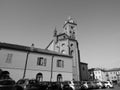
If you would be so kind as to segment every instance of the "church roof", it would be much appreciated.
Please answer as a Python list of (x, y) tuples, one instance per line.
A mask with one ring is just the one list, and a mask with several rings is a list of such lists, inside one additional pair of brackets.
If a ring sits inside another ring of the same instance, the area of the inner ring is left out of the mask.
[(69, 36), (65, 33), (60, 33), (56, 36), (58, 37), (64, 35), (68, 36), (67, 37)]
[(73, 39), (69, 37), (66, 33), (61, 33), (56, 36), (59, 37), (65, 35), (67, 37), (65, 38), (60, 39), (60, 40), (64, 40), (68, 39), (74, 41), (78, 41), (75, 39)]
[(31, 49), (31, 47), (20, 45), (15, 44), (5, 43), (0, 42), (0, 49), (5, 48), (6, 49), (10, 49), (20, 51), (30, 52), (37, 53), (41, 53), (46, 54), (59, 56), (68, 57), (72, 58), (72, 56), (67, 55), (63, 54), (53, 51), (45, 49), (37, 48), (35, 48), (35, 47)]
[(83, 62), (79, 62), (84, 65), (88, 65), (88, 63)]

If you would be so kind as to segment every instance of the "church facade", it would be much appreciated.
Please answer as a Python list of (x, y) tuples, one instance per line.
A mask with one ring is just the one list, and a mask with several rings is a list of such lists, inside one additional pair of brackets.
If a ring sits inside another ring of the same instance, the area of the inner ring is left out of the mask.
[[(69, 17), (65, 22), (63, 26), (63, 32), (58, 34), (56, 29), (55, 29), (53, 37), (54, 37), (52, 41), (51, 42), (47, 47), (48, 50), (52, 50), (58, 52), (62, 54), (68, 55), (73, 57), (72, 66), (73, 76), (73, 80), (78, 81), (82, 80), (82, 76), (84, 79), (83, 75), (84, 76), (82, 72), (81, 71), (81, 66), (85, 65), (84, 66), (85, 68), (87, 68), (87, 65), (88, 64), (85, 64), (81, 63), (80, 57), (80, 53), (79, 46), (78, 42), (76, 38), (77, 24), (75, 20), (73, 18)], [(86, 76), (87, 76), (86, 78), (88, 78), (88, 75), (87, 71), (89, 70), (87, 69), (86, 70), (86, 73), (84, 74), (87, 74)]]

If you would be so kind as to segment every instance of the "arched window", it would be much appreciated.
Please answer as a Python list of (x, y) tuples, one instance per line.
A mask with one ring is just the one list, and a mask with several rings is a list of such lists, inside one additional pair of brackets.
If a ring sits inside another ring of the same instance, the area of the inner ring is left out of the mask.
[(43, 77), (42, 73), (38, 73), (36, 76), (36, 80), (41, 81), (43, 81)]
[(57, 82), (61, 82), (62, 80), (62, 76), (63, 75), (59, 74), (57, 76)]

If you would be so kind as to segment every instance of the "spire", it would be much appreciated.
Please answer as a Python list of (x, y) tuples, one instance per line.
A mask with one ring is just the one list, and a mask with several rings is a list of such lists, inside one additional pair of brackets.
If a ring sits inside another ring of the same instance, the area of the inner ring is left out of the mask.
[(55, 27), (53, 36), (56, 37), (57, 35), (57, 31), (56, 27)]

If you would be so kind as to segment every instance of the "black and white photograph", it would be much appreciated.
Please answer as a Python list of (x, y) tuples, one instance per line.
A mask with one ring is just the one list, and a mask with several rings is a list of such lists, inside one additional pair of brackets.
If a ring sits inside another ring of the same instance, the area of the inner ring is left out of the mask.
[(0, 90), (120, 90), (120, 0), (0, 0)]

